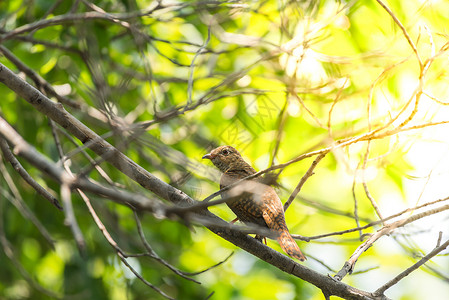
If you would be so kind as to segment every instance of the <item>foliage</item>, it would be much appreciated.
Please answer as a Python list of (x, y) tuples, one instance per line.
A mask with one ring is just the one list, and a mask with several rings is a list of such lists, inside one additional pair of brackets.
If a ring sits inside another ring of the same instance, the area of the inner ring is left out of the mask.
[[(447, 155), (448, 43), (447, 28), (449, 4), (445, 1), (392, 0), (387, 3), (391, 14), (376, 1), (96, 1), (0, 1), (0, 62), (50, 97), (79, 120), (149, 172), (199, 201), (218, 190), (219, 173), (200, 158), (216, 145), (234, 145), (257, 170), (269, 168), (278, 178), (278, 194), (286, 201), (319, 153), (324, 155), (285, 214), (291, 232), (311, 241), (299, 242), (308, 259), (305, 265), (323, 274), (335, 275), (361, 243), (361, 239), (383, 227), (380, 223), (360, 231), (314, 239), (320, 235), (355, 228), (412, 208), (389, 223), (447, 204)], [(10, 299), (39, 299), (58, 298), (85, 299), (165, 299), (131, 273), (100, 230), (82, 197), (73, 189), (70, 200), (86, 247), (76, 241), (68, 224), (66, 202), (62, 213), (36, 193), (4, 158), (1, 166), (0, 231), (1, 247), (0, 297)], [(147, 281), (173, 298), (183, 299), (229, 299), (322, 299), (319, 289), (247, 253), (206, 229), (197, 221), (140, 212), (137, 217), (154, 252), (171, 265), (186, 272), (200, 272), (233, 255), (225, 262), (201, 274), (187, 274), (202, 284), (183, 278), (153, 258), (137, 255), (148, 250), (141, 240), (133, 209), (90, 192), (88, 199), (112, 238), (130, 256), (125, 260)], [(26, 141), (51, 160), (91, 180), (143, 195), (150, 199), (158, 198), (101, 158), (2, 83), (0, 113)], [(372, 292), (410, 266), (448, 239), (447, 209), (398, 228), (375, 243), (359, 259), (353, 274), (344, 278), (345, 283)], [(448, 292), (447, 250), (385, 292), (392, 299), (423, 299), (433, 292), (431, 299), (443, 299)], [(26, 159), (18, 158), (30, 175), (56, 198), (62, 199), (63, 187)], [(228, 221), (235, 218), (223, 203), (208, 209)], [(440, 198), (444, 199), (424, 209), (413, 208)], [(276, 242), (268, 241), (269, 246), (280, 251)]]

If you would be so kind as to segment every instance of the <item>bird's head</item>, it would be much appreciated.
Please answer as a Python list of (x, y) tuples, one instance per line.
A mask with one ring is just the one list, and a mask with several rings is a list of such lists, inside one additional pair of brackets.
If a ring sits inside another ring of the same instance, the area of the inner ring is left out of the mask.
[(243, 160), (240, 154), (236, 149), (231, 146), (221, 146), (214, 149), (209, 153), (203, 156), (202, 158), (211, 160), (214, 165), (222, 172), (225, 172), (234, 166), (242, 162)]

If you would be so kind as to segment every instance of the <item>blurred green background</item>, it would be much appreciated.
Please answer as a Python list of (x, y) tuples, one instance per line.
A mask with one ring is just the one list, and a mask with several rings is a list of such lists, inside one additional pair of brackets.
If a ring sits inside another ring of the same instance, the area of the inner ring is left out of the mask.
[[(407, 119), (415, 106), (407, 104), (418, 85), (420, 70), (417, 59), (399, 27), (376, 1), (161, 1), (27, 1), (0, 1), (0, 26), (2, 35), (32, 23), (37, 26), (1, 41), (1, 46), (53, 86), (57, 93), (75, 101), (82, 107), (63, 105), (70, 113), (153, 174), (199, 200), (218, 190), (218, 173), (209, 162), (200, 160), (212, 147), (227, 144), (234, 146), (258, 170), (334, 144), (337, 140), (354, 137), (385, 124), (404, 109), (403, 113), (389, 128), (394, 128)], [(164, 299), (161, 295), (142, 283), (123, 265), (94, 222), (81, 198), (73, 192), (72, 199), (76, 217), (87, 244), (86, 254), (80, 255), (69, 228), (64, 225), (64, 214), (49, 204), (22, 180), (9, 164), (2, 162), (1, 203), (0, 299)], [(356, 198), (361, 225), (378, 219), (365, 193), (362, 182), (366, 183), (384, 216), (447, 196), (447, 152), (449, 148), (447, 129), (444, 125), (386, 135), (371, 142), (368, 159), (363, 167), (367, 143), (359, 142), (333, 150), (319, 164), (286, 214), (291, 233), (312, 236), (356, 227), (353, 204)], [(128, 258), (129, 263), (147, 280), (176, 299), (217, 299), (323, 299), (318, 289), (263, 262), (199, 226), (191, 230), (179, 222), (141, 213), (140, 218), (148, 241), (159, 255), (169, 263), (186, 272), (198, 272), (216, 264), (234, 253), (224, 264), (194, 277), (201, 285), (182, 278), (149, 257)], [(354, 274), (346, 277), (343, 282), (372, 292), (434, 248), (440, 230), (447, 239), (448, 213), (421, 220), (381, 239), (360, 258)], [(394, 0), (387, 3), (407, 30), (424, 62), (448, 44), (449, 1)], [(5, 86), (0, 84), (1, 113), (27, 141), (53, 160), (58, 161), (59, 157), (47, 118)], [(393, 299), (445, 299), (449, 293), (448, 254), (440, 256), (393, 287), (386, 294)], [(426, 76), (423, 95), (410, 126), (447, 120), (448, 108), (439, 102), (449, 99), (448, 54), (443, 50), (434, 60)], [(324, 274), (334, 275), (360, 244), (359, 232), (299, 243), (308, 258), (306, 265)], [(128, 253), (143, 253), (143, 249), (131, 209), (90, 194), (95, 210), (116, 242)], [(285, 202), (314, 159), (309, 158), (286, 167), (279, 176), (279, 195)], [(57, 129), (64, 153), (69, 154), (72, 171), (83, 172), (91, 162), (79, 152), (70, 153), (82, 144), (71, 140)], [(107, 163), (100, 164), (112, 181), (131, 191), (155, 197)], [(39, 183), (58, 196), (60, 187), (22, 159), (22, 164)], [(16, 198), (21, 198), (53, 239), (55, 249), (18, 206)], [(227, 221), (235, 217), (224, 204), (209, 209)], [(36, 86), (35, 82), (4, 55), (0, 61)], [(87, 176), (100, 182), (106, 181), (97, 170), (90, 170)], [(268, 245), (279, 251), (278, 243), (269, 240)], [(15, 195), (9, 182), (13, 182), (20, 193)], [(135, 130), (143, 124), (148, 125), (143, 133)], [(101, 16), (96, 18), (87, 13), (96, 11)], [(363, 233), (372, 233), (380, 227), (373, 227)], [(58, 22), (36, 23), (56, 18)]]

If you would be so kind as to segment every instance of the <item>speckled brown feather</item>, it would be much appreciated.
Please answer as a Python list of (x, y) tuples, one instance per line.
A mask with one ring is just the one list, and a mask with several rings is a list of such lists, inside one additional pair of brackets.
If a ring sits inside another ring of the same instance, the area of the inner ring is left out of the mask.
[[(289, 255), (302, 261), (306, 259), (290, 234), (287, 227), (284, 214), (283, 206), (281, 201), (272, 187), (259, 183), (257, 188), (257, 192), (251, 193), (247, 192), (241, 193), (238, 197), (226, 203), (236, 215), (240, 221), (247, 223), (251, 223), (270, 228), (278, 233), (278, 241), (282, 249)], [(222, 188), (250, 175), (257, 173), (249, 164), (245, 162), (238, 151), (230, 146), (222, 146), (213, 150), (208, 154), (202, 157), (211, 160), (215, 166), (223, 172), (220, 182), (220, 187)], [(225, 192), (221, 197), (228, 197)], [(256, 178), (252, 180), (258, 182)]]

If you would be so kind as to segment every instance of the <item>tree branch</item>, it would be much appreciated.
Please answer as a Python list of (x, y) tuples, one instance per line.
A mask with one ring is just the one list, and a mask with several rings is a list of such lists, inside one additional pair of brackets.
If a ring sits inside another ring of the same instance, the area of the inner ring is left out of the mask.
[(423, 265), (433, 257), (444, 250), (448, 247), (449, 247), (449, 240), (448, 240), (440, 246), (433, 249), (430, 253), (425, 256), (419, 261), (410, 267), (399, 274), (394, 278), (379, 288), (374, 292), (377, 295), (382, 295), (388, 289), (410, 274), (410, 273), (414, 271)]
[[(67, 112), (61, 104), (54, 103), (33, 87), (20, 78), (5, 66), (0, 63), (0, 81), (32, 105), (39, 111), (46, 115), (80, 140), (84, 144), (88, 143), (88, 147), (98, 155), (104, 157), (107, 161), (129, 177), (162, 198), (180, 206), (188, 206), (198, 203), (182, 192), (162, 181), (138, 165), (107, 142)], [(201, 214), (215, 221), (215, 225), (208, 225), (208, 229), (237, 246), (285, 272), (291, 274), (308, 282), (319, 288), (327, 295), (335, 295), (347, 299), (388, 299), (384, 296), (376, 296), (371, 293), (360, 290), (321, 274), (298, 263), (284, 255), (262, 244), (253, 238), (236, 230), (223, 227), (228, 223), (207, 211), (201, 211)], [(20, 154), (25, 154), (30, 149), (21, 144), (21, 140), (9, 132), (7, 123), (3, 120), (0, 124), (1, 134), (9, 141)], [(150, 211), (162, 206), (147, 198), (137, 200), (138, 199), (129, 198), (134, 201), (137, 207), (142, 207), (145, 203)], [(92, 188), (86, 180), (78, 179), (72, 184), (79, 187), (84, 183), (84, 188)], [(26, 158), (32, 161), (37, 157), (30, 156)], [(41, 159), (40, 162), (50, 163)], [(44, 170), (48, 172), (54, 172), (51, 170)], [(106, 196), (117, 197), (110, 194)], [(60, 173), (56, 175), (65, 176)]]
[(377, 240), (383, 236), (388, 235), (398, 228), (406, 225), (422, 218), (444, 211), (449, 210), (449, 204), (436, 208), (430, 209), (426, 211), (394, 222), (386, 225), (379, 230), (358, 247), (341, 269), (334, 277), (337, 280), (342, 280), (348, 273), (351, 274), (359, 257), (374, 244)]

